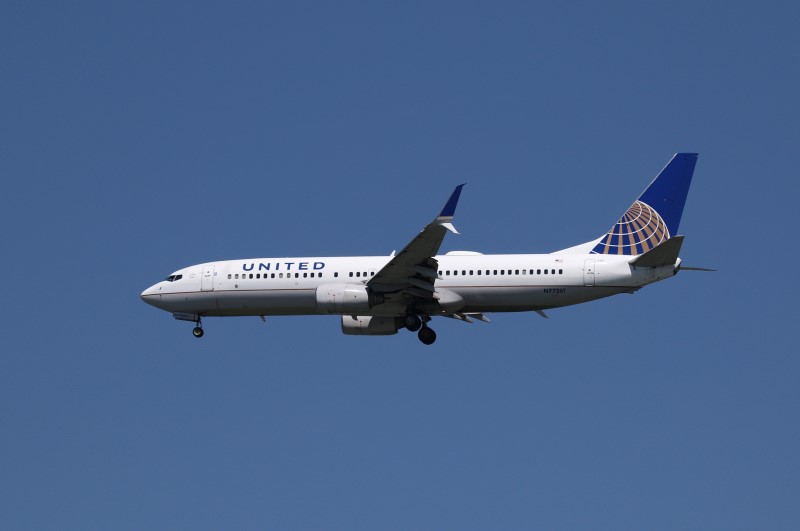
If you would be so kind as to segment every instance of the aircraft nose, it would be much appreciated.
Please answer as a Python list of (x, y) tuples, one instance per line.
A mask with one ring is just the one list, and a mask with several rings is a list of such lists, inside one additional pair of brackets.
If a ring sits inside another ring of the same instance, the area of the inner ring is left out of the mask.
[(156, 307), (159, 307), (161, 296), (159, 292), (158, 285), (154, 285), (149, 287), (142, 292), (140, 296), (144, 302)]

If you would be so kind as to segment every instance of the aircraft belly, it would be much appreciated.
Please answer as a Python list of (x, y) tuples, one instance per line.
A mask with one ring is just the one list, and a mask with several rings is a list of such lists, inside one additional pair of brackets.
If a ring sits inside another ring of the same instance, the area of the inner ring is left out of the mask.
[(224, 296), (219, 298), (220, 309), (224, 315), (305, 315), (316, 314), (316, 298), (314, 289), (284, 289), (277, 290), (237, 291), (226, 292)]
[(493, 312), (528, 311), (573, 305), (617, 294), (628, 288), (612, 287), (582, 286), (539, 286), (523, 287), (516, 286), (512, 287), (496, 287), (462, 288), (455, 290), (465, 300), (465, 305), (461, 312)]
[(286, 290), (237, 290), (196, 293), (189, 295), (186, 301), (182, 303), (176, 308), (164, 308), (172, 311), (179, 311), (195, 313), (205, 316), (232, 316), (303, 315), (316, 314), (316, 301), (314, 289), (288, 289)]

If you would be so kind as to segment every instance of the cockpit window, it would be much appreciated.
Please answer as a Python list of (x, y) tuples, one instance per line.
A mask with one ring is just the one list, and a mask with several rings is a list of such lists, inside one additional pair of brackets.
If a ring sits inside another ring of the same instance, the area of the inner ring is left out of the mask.
[(169, 282), (173, 282), (182, 279), (182, 275), (169, 275), (165, 280)]

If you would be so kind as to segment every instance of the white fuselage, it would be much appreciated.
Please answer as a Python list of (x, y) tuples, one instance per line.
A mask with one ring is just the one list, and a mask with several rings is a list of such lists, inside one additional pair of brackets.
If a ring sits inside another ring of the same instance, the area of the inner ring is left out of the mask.
[[(637, 268), (629, 265), (630, 257), (592, 254), (539, 254), (487, 255), (455, 252), (437, 256), (439, 277), (435, 282), (437, 292), (452, 292), (464, 300), (457, 311), (466, 313), (532, 311), (572, 305), (625, 292), (632, 292), (647, 284), (672, 276), (678, 264), (654, 268)], [(141, 297), (148, 303), (166, 311), (204, 316), (248, 316), (331, 314), (318, 308), (316, 290), (320, 286), (333, 283), (364, 284), (392, 259), (386, 256), (357, 257), (269, 258), (221, 261), (195, 265), (177, 271), (169, 277), (177, 280), (159, 282), (143, 292)], [(365, 315), (404, 315), (405, 307), (381, 305), (371, 311), (358, 313)]]

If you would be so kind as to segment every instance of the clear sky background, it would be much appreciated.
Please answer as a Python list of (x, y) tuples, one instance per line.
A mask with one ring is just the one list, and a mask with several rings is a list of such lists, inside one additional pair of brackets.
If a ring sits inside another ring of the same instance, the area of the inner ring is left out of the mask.
[[(0, 524), (3, 530), (430, 529), (794, 529), (800, 528), (800, 364), (797, 353), (798, 58), (797, 2), (421, 2), (417, 3), (337, 2), (5, 2), (0, 10), (0, 156), (3, 283), (0, 323)], [(344, 337), (337, 317), (207, 319), (204, 339), (192, 338), (191, 326), (141, 302), (140, 291), (181, 267), (206, 261), (247, 257), (387, 254), (404, 246), (440, 209), (455, 185), (466, 181), (455, 223), (462, 235), (447, 237), (442, 249), (501, 253), (549, 252), (595, 238), (608, 229), (677, 150), (701, 153), (681, 226), (685, 264), (720, 268), (713, 274), (687, 272), (636, 293), (552, 312), (548, 321), (534, 314), (494, 314), (490, 325), (437, 319), (438, 343), (425, 348), (412, 333), (380, 338)]]

